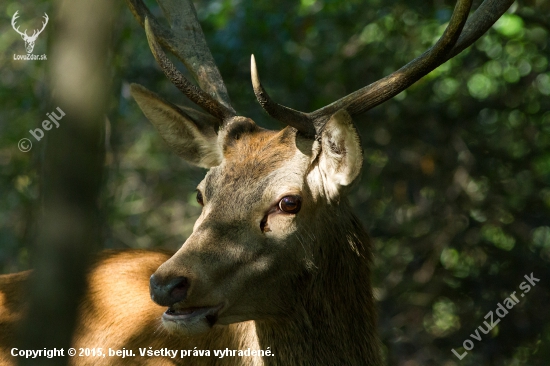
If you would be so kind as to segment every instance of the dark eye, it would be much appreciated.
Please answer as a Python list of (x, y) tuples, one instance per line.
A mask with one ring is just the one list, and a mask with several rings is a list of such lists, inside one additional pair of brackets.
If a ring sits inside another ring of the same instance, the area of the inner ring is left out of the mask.
[(200, 192), (202, 191), (197, 190), (196, 199), (198, 203), (202, 206), (204, 206), (203, 197), (202, 193)]
[(299, 196), (285, 196), (280, 200), (279, 205), (279, 209), (284, 212), (292, 214), (295, 214), (299, 212), (301, 208), (301, 197)]

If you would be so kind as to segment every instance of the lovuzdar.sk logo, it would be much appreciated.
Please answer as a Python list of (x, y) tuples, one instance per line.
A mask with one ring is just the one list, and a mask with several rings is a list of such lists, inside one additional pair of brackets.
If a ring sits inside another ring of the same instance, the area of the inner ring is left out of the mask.
[(17, 10), (12, 18), (11, 24), (14, 30), (19, 34), (20, 34), (25, 43), (26, 55), (14, 55), (14, 60), (45, 60), (47, 59), (45, 54), (41, 55), (36, 55), (32, 54), (35, 44), (37, 37), (42, 33), (46, 26), (49, 20), (48, 15), (44, 12), (42, 27), (40, 30), (34, 29), (32, 35), (27, 35), (27, 29), (22, 32), (19, 30), (20, 26), (16, 26), (16, 21), (19, 16)]

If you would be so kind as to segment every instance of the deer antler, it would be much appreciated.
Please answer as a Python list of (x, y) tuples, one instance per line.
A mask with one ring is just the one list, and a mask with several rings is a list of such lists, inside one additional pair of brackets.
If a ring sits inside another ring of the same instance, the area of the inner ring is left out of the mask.
[(32, 38), (37, 38), (40, 33), (44, 30), (47, 24), (49, 19), (47, 14), (45, 13), (46, 14), (42, 17), (45, 19), (45, 22), (42, 22), (43, 26), (41, 30), (37, 32), (35, 29), (32, 36), (30, 37)]
[[(198, 21), (195, 9), (191, 1), (157, 0), (172, 27), (164, 27), (151, 13), (142, 0), (126, 0), (129, 7), (139, 22), (145, 27), (145, 18), (149, 20), (151, 34), (154, 34), (160, 43), (183, 62), (204, 93), (212, 97), (216, 101), (234, 113), (225, 85), (208, 47), (201, 27)], [(181, 74), (181, 78), (185, 79)]]
[(254, 92), (258, 101), (264, 110), (266, 110), (269, 115), (281, 122), (291, 126), (309, 137), (314, 137), (316, 133), (314, 126), (310, 117), (305, 113), (286, 107), (275, 102), (271, 99), (261, 84), (257, 69), (254, 54), (251, 57), (251, 76)]
[(459, 0), (452, 14), (449, 24), (444, 33), (434, 46), (415, 59), (391, 74), (332, 103), (311, 113), (299, 112), (273, 102), (259, 82), (254, 61), (252, 65), (252, 70), (254, 90), (258, 100), (267, 113), (273, 117), (298, 129), (304, 133), (311, 134), (311, 128), (307, 127), (298, 128), (296, 124), (288, 121), (293, 120), (301, 121), (297, 124), (304, 127), (306, 119), (318, 132), (330, 116), (340, 109), (344, 109), (351, 115), (356, 115), (371, 109), (398, 94), (443, 63), (469, 46), (488, 30), (494, 23), (510, 6), (515, 0), (485, 0), (467, 22), (472, 0)]
[(26, 34), (27, 28), (23, 33), (19, 31), (19, 27), (18, 25), (16, 29), (16, 19), (19, 18), (18, 11), (16, 11), (12, 18), (11, 24), (14, 30), (19, 34), (24, 37), (28, 37), (28, 35)]
[(192, 101), (222, 121), (224, 121), (236, 115), (235, 111), (231, 108), (226, 107), (204, 91), (189, 82), (181, 72), (179, 72), (163, 51), (161, 47), (156, 40), (148, 18), (145, 19), (145, 27), (147, 39), (152, 53), (161, 68), (169, 80), (183, 93)]
[(19, 18), (18, 11), (16, 11), (12, 18), (12, 22), (11, 23), (14, 30), (26, 39), (36, 39), (40, 33), (44, 30), (48, 22), (49, 18), (47, 14), (45, 13), (46, 14), (42, 17), (45, 19), (45, 22), (42, 22), (43, 26), (42, 25), (42, 29), (38, 30), (40, 31), (34, 30), (32, 35), (30, 36), (27, 35), (27, 28), (23, 33), (19, 31), (19, 27), (18, 25), (16, 29), (16, 19)]

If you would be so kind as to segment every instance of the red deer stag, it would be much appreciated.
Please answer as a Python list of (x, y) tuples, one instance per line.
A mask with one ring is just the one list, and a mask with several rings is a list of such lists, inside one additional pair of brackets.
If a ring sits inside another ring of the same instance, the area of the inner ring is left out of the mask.
[[(350, 209), (346, 196), (359, 175), (363, 161), (361, 144), (351, 118), (391, 98), (478, 39), (506, 10), (514, 0), (485, 0), (469, 18), (471, 0), (459, 0), (445, 32), (432, 48), (394, 73), (314, 112), (303, 113), (278, 104), (270, 98), (260, 82), (254, 56), (251, 61), (252, 83), (257, 99), (268, 114), (288, 126), (280, 131), (263, 130), (250, 119), (237, 114), (231, 105), (223, 82), (207, 46), (191, 1), (158, 0), (173, 28), (168, 29), (155, 20), (141, 0), (127, 0), (132, 11), (144, 26), (152, 53), (167, 77), (191, 100), (208, 113), (178, 107), (139, 85), (132, 85), (132, 94), (142, 110), (171, 148), (189, 163), (210, 169), (197, 189), (197, 200), (203, 208), (190, 237), (174, 255), (148, 251), (105, 252), (89, 273), (89, 288), (80, 309), (79, 322), (74, 338), (74, 347), (101, 347), (106, 354), (110, 350), (131, 350), (136, 356), (72, 357), (73, 365), (381, 365), (375, 310), (370, 282), (371, 249), (368, 236)], [(0, 361), (12, 365), (13, 329), (18, 318), (22, 318), (20, 289), (26, 280), (27, 273), (0, 276)], [(167, 58), (157, 40), (186, 64), (200, 87), (190, 83)], [(213, 354), (215, 350), (248, 350), (265, 350), (265, 355), (251, 357)], [(165, 349), (186, 351), (173, 358), (140, 352)]]

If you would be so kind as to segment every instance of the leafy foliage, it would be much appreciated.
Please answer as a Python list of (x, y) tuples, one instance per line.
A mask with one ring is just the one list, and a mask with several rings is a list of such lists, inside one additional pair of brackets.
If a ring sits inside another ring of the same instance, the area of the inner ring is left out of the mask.
[[(539, 0), (532, 0), (517, 4), (477, 43), (390, 101), (355, 119), (363, 140), (365, 159), (362, 179), (350, 198), (355, 211), (372, 234), (375, 251), (373, 282), (379, 307), (379, 325), (388, 365), (546, 365), (550, 356), (547, 345), (550, 341), (550, 276), (547, 269), (550, 259), (550, 35), (549, 3)], [(256, 103), (250, 86), (249, 55), (255, 53), (264, 84), (276, 100), (295, 109), (311, 111), (392, 72), (427, 49), (443, 31), (453, 8), (453, 2), (389, 1), (303, 0), (299, 1), (201, 0), (196, 4), (200, 20), (237, 110), (265, 127), (278, 128), (276, 122), (267, 119)], [(117, 43), (112, 55), (112, 108), (109, 116), (107, 169), (109, 174), (104, 197), (106, 247), (178, 247), (190, 233), (200, 209), (194, 201), (194, 188), (205, 172), (186, 165), (170, 152), (129, 96), (129, 82), (139, 82), (175, 103), (190, 105), (163, 76), (148, 49), (143, 31), (126, 10), (113, 37)], [(43, 120), (47, 62), (13, 61), (10, 54), (23, 52), (20, 37), (10, 29), (9, 19), (20, 3), (10, 2), (4, 8), (0, 40), (0, 88), (0, 192), (0, 268), (5, 272), (27, 268), (26, 241), (32, 233), (33, 211), (39, 191), (38, 175), (41, 140), (26, 154), (19, 151), (16, 143)], [(541, 281), (476, 345), (461, 362), (450, 351), (465, 352), (461, 344), (485, 321), (484, 316), (515, 291), (531, 272)], [(52, 10), (48, 2), (35, 2), (24, 11), (36, 15)], [(44, 48), (48, 27), (36, 45)], [(161, 11), (151, 2), (155, 15)]]

